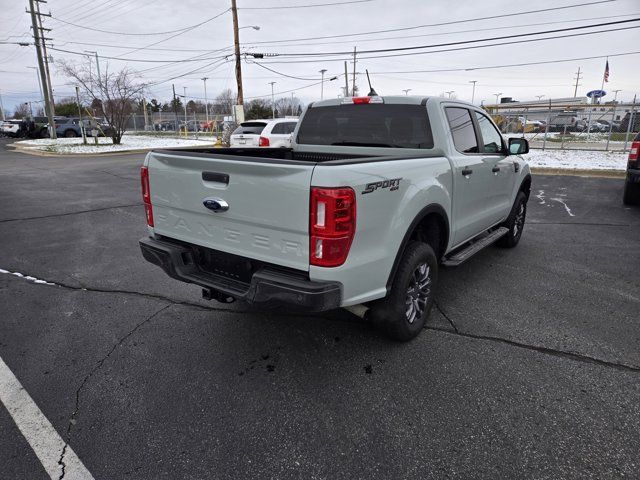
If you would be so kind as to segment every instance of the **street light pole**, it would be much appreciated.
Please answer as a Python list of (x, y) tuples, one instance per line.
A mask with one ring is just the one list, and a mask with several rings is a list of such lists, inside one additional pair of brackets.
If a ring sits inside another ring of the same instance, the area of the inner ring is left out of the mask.
[(79, 86), (77, 85), (75, 86), (76, 96), (76, 100), (78, 108), (79, 118), (80, 127), (83, 139), (83, 144), (87, 144), (86, 134), (82, 116), (82, 108), (80, 103), (79, 94)]
[(271, 104), (272, 110), (272, 118), (275, 118), (275, 108), (274, 89), (274, 84), (277, 82), (273, 81), (268, 83), (271, 85), (272, 101), (272, 106)]
[(204, 83), (205, 106), (205, 110), (206, 122), (208, 128), (209, 123), (208, 104), (207, 93), (206, 82), (208, 79), (208, 77), (203, 77), (202, 79)]
[(323, 100), (323, 92), (324, 80), (324, 76), (327, 71), (327, 69), (322, 69), (320, 70), (321, 76), (321, 100)]
[(408, 95), (408, 91), (409, 92), (413, 89), (404, 89), (402, 90), (405, 94), (406, 97)]
[(475, 92), (476, 86), (477, 81), (475, 80), (468, 82), (473, 84), (472, 93), (471, 103), (473, 104), (475, 96)]
[(294, 107), (294, 92), (291, 92), (291, 114), (293, 117), (294, 113), (293, 109)]
[(231, 0), (232, 8), (231, 6), (232, 13), (234, 36), (235, 65), (235, 69), (237, 86), (237, 97), (236, 118), (236, 122), (240, 123), (244, 120), (243, 103), (243, 94), (242, 77), (240, 53), (240, 49), (239, 32), (236, 0)]
[(454, 91), (445, 91), (447, 92), (444, 92), (448, 94), (448, 98), (450, 99), (452, 94), (456, 92)]
[(44, 98), (42, 86), (41, 82), (40, 77), (37, 73), (37, 67), (27, 66), (26, 68), (35, 70), (36, 72), (36, 76), (38, 80), (39, 89), (41, 97), (41, 99), (44, 103)]
[(539, 102), (541, 99), (542, 98), (546, 95), (535, 95)]
[[(187, 100), (186, 91), (186, 87), (183, 87), (184, 97), (183, 95), (184, 103), (185, 122), (185, 130), (187, 127)], [(186, 130), (185, 133), (186, 135)]]
[(498, 105), (499, 99), (499, 98), (502, 94), (502, 92), (499, 93), (494, 94), (495, 97), (496, 95), (496, 105)]

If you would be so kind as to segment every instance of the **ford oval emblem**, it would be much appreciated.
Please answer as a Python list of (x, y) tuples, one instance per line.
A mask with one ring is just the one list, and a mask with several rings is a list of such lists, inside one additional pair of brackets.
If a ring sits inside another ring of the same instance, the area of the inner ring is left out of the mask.
[(229, 207), (228, 203), (224, 200), (220, 198), (214, 197), (208, 197), (203, 200), (203, 204), (206, 208), (215, 212), (221, 212), (228, 211)]

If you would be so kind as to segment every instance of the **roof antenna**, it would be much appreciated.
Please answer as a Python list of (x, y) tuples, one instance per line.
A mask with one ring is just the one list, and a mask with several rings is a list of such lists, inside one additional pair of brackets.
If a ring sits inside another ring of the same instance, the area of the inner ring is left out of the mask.
[(370, 89), (370, 93), (369, 91), (368, 96), (378, 96), (377, 92), (375, 91), (371, 85), (368, 69), (366, 69), (366, 73), (368, 82)]

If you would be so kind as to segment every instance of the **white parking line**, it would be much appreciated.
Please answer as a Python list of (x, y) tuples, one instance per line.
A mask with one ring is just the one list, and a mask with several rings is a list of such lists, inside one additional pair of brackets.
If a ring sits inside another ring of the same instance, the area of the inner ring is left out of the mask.
[[(59, 480), (63, 472), (62, 466), (58, 463), (65, 443), (6, 364), (0, 356), (0, 400), (5, 406), (19, 429), (33, 450), (51, 479)], [(67, 446), (64, 458), (64, 478), (76, 480), (93, 480), (93, 477), (80, 460), (70, 446)]]

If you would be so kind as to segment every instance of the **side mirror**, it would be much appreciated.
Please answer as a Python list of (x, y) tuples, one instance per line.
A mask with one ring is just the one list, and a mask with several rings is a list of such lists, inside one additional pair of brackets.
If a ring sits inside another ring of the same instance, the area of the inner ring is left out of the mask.
[(527, 139), (521, 138), (509, 138), (508, 144), (509, 146), (509, 154), (514, 155), (520, 155), (525, 154), (529, 152), (529, 143)]

